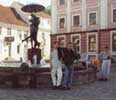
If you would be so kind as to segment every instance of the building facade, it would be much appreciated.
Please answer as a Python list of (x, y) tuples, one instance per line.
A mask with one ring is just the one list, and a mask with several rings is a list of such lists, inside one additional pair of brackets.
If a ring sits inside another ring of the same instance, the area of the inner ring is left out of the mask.
[(25, 44), (22, 44), (22, 39), (26, 37), (29, 31), (29, 28), (27, 24), (20, 19), (16, 17), (15, 13), (14, 13), (12, 8), (8, 7), (3, 7), (5, 6), (0, 5), (0, 61), (8, 60), (11, 61), (19, 61), (25, 58), (24, 57)]
[(88, 54), (88, 58), (90, 58), (94, 55), (95, 55), (99, 54), (97, 53), (103, 50), (105, 46), (108, 46), (113, 56), (116, 57), (116, 0), (52, 0), (52, 32), (51, 39), (52, 41), (57, 40), (61, 40), (64, 42), (64, 46), (65, 46), (67, 42), (71, 41), (73, 44), (74, 48), (77, 48), (80, 53), (86, 52)]

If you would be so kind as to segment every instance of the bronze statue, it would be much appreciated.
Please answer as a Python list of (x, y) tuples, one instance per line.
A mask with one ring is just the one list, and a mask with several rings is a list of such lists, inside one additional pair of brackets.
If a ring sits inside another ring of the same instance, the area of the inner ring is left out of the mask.
[(23, 41), (22, 39), (23, 42), (28, 40), (30, 37), (31, 41), (32, 48), (36, 48), (37, 45), (39, 48), (40, 44), (37, 40), (38, 26), (39, 28), (40, 21), (39, 17), (37, 17), (33, 14), (31, 14), (31, 18), (30, 23), (31, 21), (30, 30), (30, 36), (26, 37)]
[[(25, 12), (31, 13), (31, 18), (30, 23), (31, 21), (30, 30), (30, 36), (27, 37), (23, 40), (21, 41), (28, 41), (29, 38), (31, 41), (32, 48), (28, 49), (28, 60), (30, 60), (32, 64), (34, 63), (33, 58), (35, 54), (37, 57), (36, 61), (37, 59), (37, 64), (40, 64), (41, 57), (41, 53), (40, 44), (37, 39), (37, 35), (39, 27), (40, 21), (39, 17), (37, 17), (32, 13), (40, 12), (45, 10), (45, 7), (41, 5), (37, 4), (29, 4), (24, 6), (20, 9)], [(34, 84), (36, 84), (35, 82)]]

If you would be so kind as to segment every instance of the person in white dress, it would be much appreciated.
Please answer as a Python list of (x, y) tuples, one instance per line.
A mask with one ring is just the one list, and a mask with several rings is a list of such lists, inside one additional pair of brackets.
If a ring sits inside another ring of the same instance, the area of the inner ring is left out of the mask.
[(108, 80), (110, 74), (111, 64), (111, 59), (112, 57), (108, 47), (106, 47), (108, 46), (104, 47), (104, 51), (100, 53), (101, 65), (101, 71), (100, 80), (104, 80), (104, 81)]

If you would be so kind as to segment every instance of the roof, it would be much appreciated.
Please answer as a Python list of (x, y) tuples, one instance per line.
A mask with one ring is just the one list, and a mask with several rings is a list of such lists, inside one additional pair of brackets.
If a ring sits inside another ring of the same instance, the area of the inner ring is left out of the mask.
[(41, 12), (36, 13), (37, 16), (45, 18), (50, 18), (50, 15), (46, 13), (43, 11)]
[(0, 5), (0, 22), (11, 24), (22, 26), (29, 26), (19, 17), (21, 16), (17, 14), (15, 10), (16, 9), (10, 8), (12, 7), (7, 7)]

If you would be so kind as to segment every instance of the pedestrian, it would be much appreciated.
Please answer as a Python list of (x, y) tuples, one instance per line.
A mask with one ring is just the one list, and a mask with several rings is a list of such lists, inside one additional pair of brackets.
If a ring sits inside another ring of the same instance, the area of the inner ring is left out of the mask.
[(100, 58), (102, 63), (101, 66), (101, 73), (100, 71), (101, 75), (100, 73), (100, 79), (98, 80), (103, 80), (104, 81), (108, 80), (110, 74), (111, 64), (111, 59), (112, 57), (108, 47), (106, 47), (108, 46), (104, 47), (104, 51), (100, 53)]
[(72, 44), (70, 41), (67, 45), (67, 46), (64, 50), (64, 54), (63, 58), (64, 62), (64, 71), (63, 84), (63, 88), (61, 88), (66, 90), (71, 89), (72, 82), (73, 72), (73, 65), (74, 61), (76, 58), (76, 54), (73, 50), (72, 48)]
[(61, 59), (62, 55), (61, 52), (61, 48), (58, 47), (58, 43), (56, 40), (53, 44), (53, 45), (51, 53), (51, 76), (53, 85), (53, 89), (59, 89), (61, 87), (62, 79), (62, 72)]

